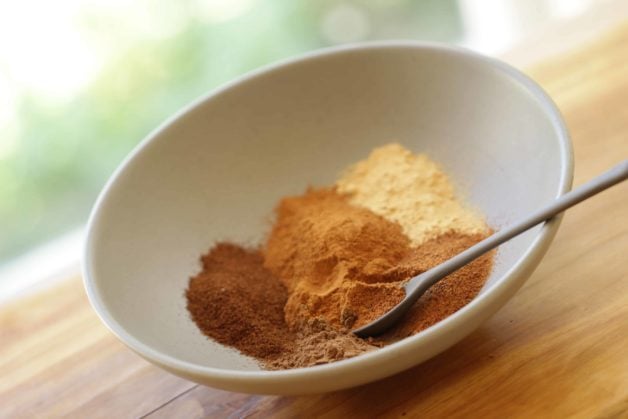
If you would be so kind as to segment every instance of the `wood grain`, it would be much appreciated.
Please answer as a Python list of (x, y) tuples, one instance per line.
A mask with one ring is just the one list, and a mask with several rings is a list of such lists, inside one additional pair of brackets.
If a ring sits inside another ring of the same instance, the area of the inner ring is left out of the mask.
[[(127, 350), (102, 326), (88, 304), (79, 279), (73, 279), (51, 289), (0, 307), (0, 417), (222, 417), (226, 416), (327, 417), (385, 416), (390, 417), (554, 417), (615, 418), (628, 416), (628, 185), (623, 184), (569, 211), (548, 254), (522, 290), (501, 311), (476, 332), (446, 352), (417, 367), (387, 379), (350, 390), (307, 397), (270, 397), (231, 393), (199, 386), (157, 369)], [(576, 164), (575, 185), (628, 157), (628, 25), (624, 25), (591, 44), (528, 70), (554, 98), (564, 114), (573, 137)]]

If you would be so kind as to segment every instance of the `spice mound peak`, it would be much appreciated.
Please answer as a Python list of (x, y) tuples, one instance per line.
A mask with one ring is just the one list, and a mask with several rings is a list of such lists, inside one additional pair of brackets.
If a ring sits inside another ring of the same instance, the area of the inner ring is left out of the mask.
[(367, 208), (375, 213), (400, 224), (404, 232), (415, 246), (446, 232), (455, 231), (465, 234), (479, 234), (487, 232), (487, 227), (483, 219), (477, 212), (462, 204), (458, 198), (452, 182), (439, 165), (423, 154), (415, 154), (398, 144), (394, 143), (374, 149), (368, 158), (351, 166), (336, 183), (340, 193), (349, 195), (351, 204)]

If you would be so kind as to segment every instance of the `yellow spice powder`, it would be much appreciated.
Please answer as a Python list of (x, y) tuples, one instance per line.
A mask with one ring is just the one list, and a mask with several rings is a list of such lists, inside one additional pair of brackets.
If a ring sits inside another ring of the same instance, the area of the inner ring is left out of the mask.
[(387, 219), (400, 224), (404, 232), (415, 246), (444, 233), (452, 231), (467, 234), (487, 233), (488, 229), (481, 216), (471, 209), (463, 206), (456, 196), (455, 189), (448, 177), (437, 164), (423, 154), (414, 154), (399, 144), (393, 143), (374, 149), (368, 158), (350, 167), (336, 183), (338, 192), (349, 195), (351, 204), (366, 208)]

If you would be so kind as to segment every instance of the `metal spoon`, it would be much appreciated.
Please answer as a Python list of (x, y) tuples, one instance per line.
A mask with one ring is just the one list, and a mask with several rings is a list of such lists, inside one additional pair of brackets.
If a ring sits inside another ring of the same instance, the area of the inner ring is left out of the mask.
[(592, 196), (628, 178), (628, 159), (608, 171), (560, 197), (550, 204), (511, 226), (499, 231), (443, 263), (429, 270), (410, 279), (404, 286), (406, 294), (403, 300), (382, 316), (370, 323), (353, 331), (357, 336), (364, 337), (379, 335), (389, 329), (403, 317), (417, 300), (433, 285), (448, 275), (464, 266), (492, 249), (518, 235)]

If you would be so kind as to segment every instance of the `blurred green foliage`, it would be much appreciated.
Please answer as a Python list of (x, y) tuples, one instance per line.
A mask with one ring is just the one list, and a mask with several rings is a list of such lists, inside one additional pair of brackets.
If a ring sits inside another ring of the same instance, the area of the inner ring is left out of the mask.
[(390, 38), (411, 38), (446, 41), (457, 40), (461, 30), (455, 1), (380, 1), (345, 3), (329, 0), (317, 2), (275, 0), (248, 2), (249, 8), (237, 17), (221, 21), (210, 21), (199, 12), (196, 2), (145, 1), (153, 9), (143, 24), (159, 35), (159, 25), (176, 12), (177, 29), (164, 36), (143, 36), (120, 14), (103, 13), (97, 8), (84, 7), (80, 14), (81, 35), (94, 45), (104, 45), (111, 51), (95, 79), (66, 102), (53, 104), (28, 89), (21, 91), (14, 105), (15, 124), (19, 129), (1, 135), (13, 135), (11, 151), (0, 158), (0, 262), (19, 254), (36, 244), (83, 224), (99, 191), (108, 177), (128, 152), (154, 127), (196, 97), (245, 72), (273, 61), (334, 43), (325, 33), (324, 26), (330, 12), (339, 5), (359, 11), (368, 24), (365, 39)]

